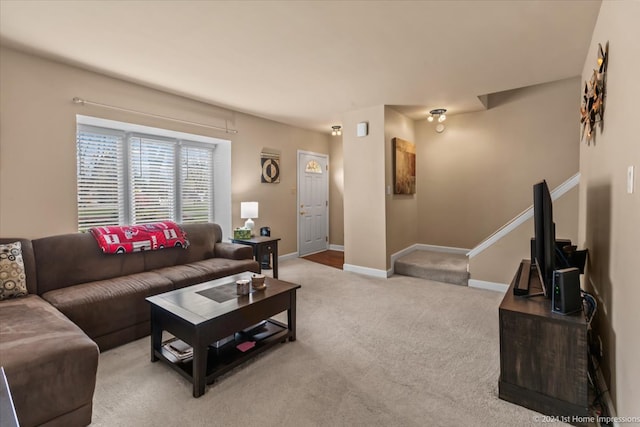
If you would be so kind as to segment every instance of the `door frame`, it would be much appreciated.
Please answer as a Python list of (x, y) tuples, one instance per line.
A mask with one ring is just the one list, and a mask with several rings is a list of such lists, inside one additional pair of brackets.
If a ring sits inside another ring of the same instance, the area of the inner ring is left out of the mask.
[(296, 219), (297, 227), (296, 244), (298, 257), (300, 257), (300, 237), (301, 233), (300, 226), (300, 216), (299, 212), (300, 200), (300, 183), (301, 175), (300, 177), (301, 155), (306, 154), (322, 157), (326, 159), (326, 172), (324, 180), (325, 182), (327, 199), (326, 208), (326, 228), (327, 238), (325, 251), (329, 249), (330, 244), (328, 240), (329, 234), (329, 227), (330, 223), (329, 219), (330, 215), (329, 176), (330, 158), (328, 154), (304, 150), (297, 150), (296, 175), (297, 175), (296, 182)]

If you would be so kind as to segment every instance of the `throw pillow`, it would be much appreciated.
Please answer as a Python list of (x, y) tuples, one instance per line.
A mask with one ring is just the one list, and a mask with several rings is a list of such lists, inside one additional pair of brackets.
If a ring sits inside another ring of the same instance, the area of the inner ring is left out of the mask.
[(27, 295), (26, 278), (20, 242), (15, 242), (7, 244), (0, 244), (0, 300)]

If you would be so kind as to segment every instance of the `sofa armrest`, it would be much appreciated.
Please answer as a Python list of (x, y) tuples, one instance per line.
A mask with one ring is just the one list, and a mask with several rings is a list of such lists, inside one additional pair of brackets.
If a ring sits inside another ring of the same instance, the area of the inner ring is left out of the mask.
[(219, 242), (215, 244), (214, 251), (214, 256), (217, 257), (238, 260), (249, 259), (253, 259), (253, 248), (249, 246), (245, 245), (229, 243), (225, 242)]

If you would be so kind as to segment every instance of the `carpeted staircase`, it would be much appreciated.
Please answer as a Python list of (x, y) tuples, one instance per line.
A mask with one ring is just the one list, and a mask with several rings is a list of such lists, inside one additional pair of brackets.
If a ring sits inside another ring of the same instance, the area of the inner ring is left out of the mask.
[(467, 286), (469, 278), (468, 267), (468, 257), (464, 254), (460, 254), (440, 252), (424, 250), (416, 250), (395, 260), (395, 273), (402, 275), (415, 277), (458, 285)]

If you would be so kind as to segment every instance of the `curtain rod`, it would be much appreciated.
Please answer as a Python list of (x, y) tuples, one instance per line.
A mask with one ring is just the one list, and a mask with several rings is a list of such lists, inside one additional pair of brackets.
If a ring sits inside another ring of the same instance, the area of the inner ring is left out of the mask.
[[(208, 128), (216, 130), (220, 130), (232, 134), (238, 134), (237, 130), (226, 127), (221, 127), (204, 124), (160, 115), (114, 106), (87, 100), (77, 97), (73, 97), (73, 103), (81, 105), (90, 105), (137, 114), (166, 120)], [(227, 121), (225, 119), (225, 126)]]

